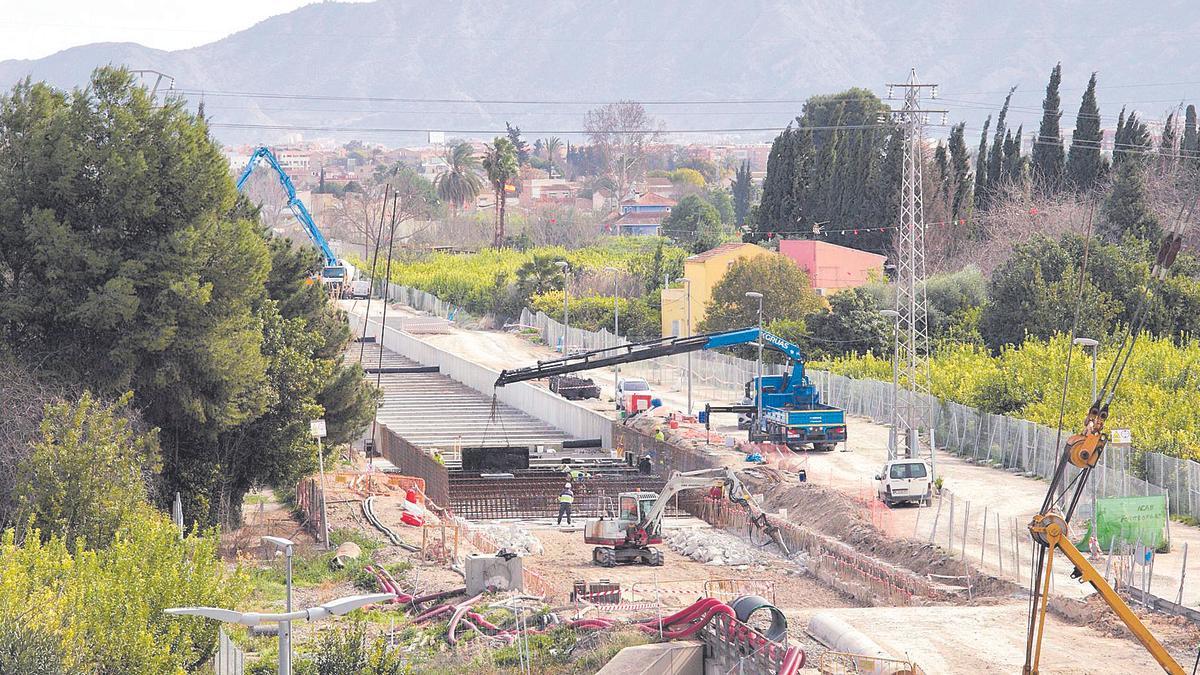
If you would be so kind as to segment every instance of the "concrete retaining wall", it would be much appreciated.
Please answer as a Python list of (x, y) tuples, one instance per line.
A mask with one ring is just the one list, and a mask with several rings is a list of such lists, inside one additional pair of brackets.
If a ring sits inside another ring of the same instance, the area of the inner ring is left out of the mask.
[[(517, 383), (499, 389), (492, 386), (500, 373), (441, 349), (389, 326), (381, 339), (381, 322), (373, 318), (367, 322), (367, 334), (379, 340), (386, 348), (425, 365), (437, 365), (443, 374), (486, 395), (495, 394), (498, 399), (528, 414), (543, 420), (576, 438), (585, 439), (599, 438), (604, 448), (613, 448), (613, 421), (585, 407), (557, 396), (549, 391), (526, 383)], [(362, 328), (363, 315), (351, 313), (351, 326), (357, 332)]]

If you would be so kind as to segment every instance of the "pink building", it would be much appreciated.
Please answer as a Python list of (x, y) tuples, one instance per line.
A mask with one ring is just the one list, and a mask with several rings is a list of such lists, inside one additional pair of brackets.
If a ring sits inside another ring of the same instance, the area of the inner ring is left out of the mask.
[(841, 289), (861, 286), (874, 279), (882, 279), (886, 256), (815, 240), (780, 240), (779, 252), (793, 261), (808, 273), (813, 287), (822, 295), (828, 295)]

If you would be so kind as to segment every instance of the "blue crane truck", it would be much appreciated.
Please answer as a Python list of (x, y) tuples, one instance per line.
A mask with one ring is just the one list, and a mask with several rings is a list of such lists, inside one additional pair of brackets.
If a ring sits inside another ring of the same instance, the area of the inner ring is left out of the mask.
[(805, 356), (798, 346), (765, 330), (749, 328), (684, 337), (668, 337), (578, 353), (526, 367), (503, 370), (494, 384), (499, 387), (518, 382), (689, 352), (758, 343), (761, 338), (763, 348), (784, 354), (789, 366), (787, 374), (752, 378), (746, 385), (749, 401), (738, 404), (706, 406), (705, 416), (715, 412), (733, 412), (748, 417), (749, 441), (783, 444), (794, 450), (811, 447), (815, 450), (827, 451), (846, 441), (847, 433), (844, 410), (821, 403), (819, 393), (805, 374)]

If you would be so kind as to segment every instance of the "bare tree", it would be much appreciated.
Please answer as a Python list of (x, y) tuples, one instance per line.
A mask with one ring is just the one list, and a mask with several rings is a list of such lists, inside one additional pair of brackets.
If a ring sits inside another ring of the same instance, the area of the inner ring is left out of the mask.
[[(992, 204), (985, 213), (976, 213), (974, 223), (977, 231), (967, 244), (958, 246), (960, 253), (947, 261), (942, 270), (960, 269), (968, 265), (975, 265), (986, 275), (1011, 258), (1014, 248), (1040, 235), (1055, 239), (1072, 232), (1082, 235), (1086, 230), (1089, 213), (1092, 207), (1089, 197), (1066, 192), (1051, 196), (1039, 195), (1029, 183), (1007, 186), (994, 196)], [(929, 225), (934, 229), (940, 225)]]
[(585, 128), (592, 144), (601, 151), (606, 173), (616, 189), (618, 201), (624, 198), (632, 185), (644, 174), (647, 147), (657, 141), (662, 131), (661, 121), (649, 115), (642, 104), (631, 101), (619, 101), (588, 111), (585, 120)]
[(259, 216), (262, 223), (273, 230), (283, 231), (298, 227), (288, 205), (288, 197), (276, 174), (270, 171), (260, 169), (250, 175), (243, 190), (250, 202), (260, 206)]
[[(379, 223), (381, 217), (385, 184), (369, 184), (364, 186), (361, 192), (344, 193), (338, 198), (332, 201), (332, 229), (335, 235), (344, 239), (349, 243), (362, 246), (362, 254), (365, 260), (381, 241)], [(387, 238), (386, 226), (381, 237)]]
[[(337, 232), (351, 243), (362, 246), (363, 260), (370, 260), (376, 248), (385, 251), (392, 242), (389, 237), (394, 195), (395, 213), (397, 225), (395, 242), (406, 241), (415, 233), (400, 226), (405, 222), (425, 220), (432, 215), (434, 208), (433, 186), (426, 180), (410, 170), (403, 170), (391, 175), (381, 176), (380, 180), (385, 182), (369, 183), (359, 192), (346, 192), (333, 203), (333, 224)], [(386, 216), (384, 212), (385, 190), (387, 205)], [(381, 217), (386, 220), (381, 227)]]

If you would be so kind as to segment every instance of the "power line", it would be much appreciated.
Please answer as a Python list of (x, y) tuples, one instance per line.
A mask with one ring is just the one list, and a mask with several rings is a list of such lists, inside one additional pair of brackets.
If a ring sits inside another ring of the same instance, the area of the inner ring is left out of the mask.
[[(434, 128), (354, 127), (278, 124), (234, 123), (211, 122), (208, 126), (235, 129), (250, 129), (296, 131), (313, 131), (347, 133), (417, 133), (442, 132), (448, 135), (490, 134), (504, 134), (508, 132), (504, 129), (456, 129)], [(625, 129), (613, 130), (616, 133), (648, 135), (667, 134), (779, 132), (788, 127), (782, 126), (750, 127), (728, 127), (685, 129)], [(828, 125), (803, 127), (804, 130), (817, 131), (850, 130), (892, 130), (893, 126), (885, 124), (863, 124), (861, 125)], [(590, 132), (585, 129), (522, 129), (522, 134), (534, 135), (565, 134), (586, 135)]]

